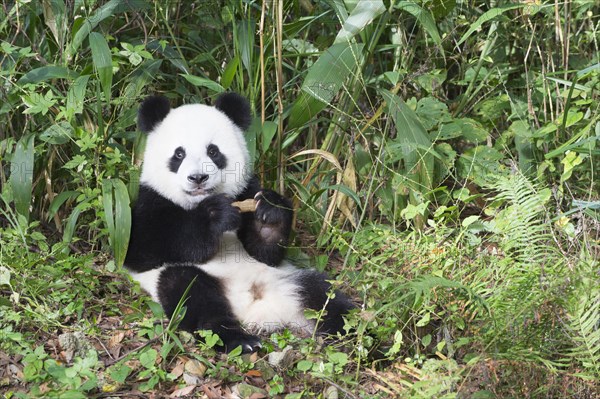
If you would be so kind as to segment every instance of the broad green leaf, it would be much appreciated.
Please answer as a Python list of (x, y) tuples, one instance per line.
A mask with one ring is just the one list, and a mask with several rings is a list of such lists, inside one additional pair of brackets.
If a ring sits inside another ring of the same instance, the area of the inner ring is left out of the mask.
[(141, 353), (139, 357), (139, 362), (140, 360), (141, 365), (147, 369), (149, 369), (153, 368), (156, 362), (158, 356), (158, 352), (154, 349), (153, 348), (149, 348)]
[(73, 32), (74, 35), (71, 43), (67, 50), (67, 59), (71, 59), (77, 52), (83, 42), (99, 23), (108, 18), (118, 13), (133, 9), (141, 9), (147, 7), (148, 5), (146, 1), (138, 0), (110, 0), (98, 8), (91, 16), (86, 18), (80, 25), (76, 32)]
[(204, 87), (216, 93), (221, 93), (225, 91), (224, 87), (217, 83), (209, 79), (193, 75), (187, 74), (179, 74), (182, 76), (189, 82), (195, 86)]
[(436, 19), (440, 19), (446, 16), (455, 8), (456, 4), (456, 0), (433, 0), (428, 7), (431, 12)]
[(501, 15), (505, 12), (511, 10), (528, 6), (524, 3), (522, 4), (509, 4), (497, 7), (489, 10), (483, 14), (473, 23), (465, 34), (461, 38), (456, 45), (459, 46), (466, 40), (485, 23)]
[[(91, 207), (89, 198), (78, 204), (72, 211), (68, 219), (63, 232), (63, 243), (70, 243), (73, 238), (78, 218), (81, 213)], [(66, 246), (63, 252), (68, 253), (70, 250), (68, 246)]]
[(424, 327), (429, 324), (431, 318), (431, 314), (428, 312), (423, 315), (423, 317), (416, 323), (416, 327)]
[(579, 165), (584, 161), (581, 156), (575, 152), (571, 151), (567, 151), (564, 158), (560, 161), (563, 165), (563, 172), (561, 176), (560, 181), (562, 183), (566, 182), (572, 175), (574, 168)]
[(312, 369), (314, 363), (312, 361), (308, 360), (302, 360), (297, 363), (296, 367), (299, 371), (306, 372), (307, 372)]
[(65, 191), (67, 192), (62, 192), (55, 196), (50, 205), (48, 212), (48, 220), (52, 219), (60, 207), (68, 200), (77, 197), (80, 193), (76, 191)]
[(441, 38), (437, 29), (434, 18), (430, 12), (419, 5), (411, 1), (401, 1), (395, 6), (399, 9), (407, 12), (415, 17), (423, 28), (433, 40), (437, 45), (441, 45)]
[(344, 22), (342, 27), (333, 43), (340, 43), (348, 41), (358, 33), (366, 26), (371, 23), (374, 19), (385, 11), (385, 7), (382, 0), (360, 0), (356, 5), (349, 16)]
[(32, 198), (32, 188), (34, 168), (34, 135), (29, 134), (24, 136), (17, 142), (16, 147), (11, 159), (10, 174), (10, 182), (13, 193), (13, 197), (17, 212), (29, 220), (29, 210)]
[(83, 113), (83, 109), (87, 85), (90, 77), (90, 75), (84, 75), (75, 79), (68, 91), (67, 96), (67, 108), (68, 117), (69, 121), (74, 115)]
[(109, 234), (109, 239), (113, 252), (117, 266), (122, 266), (124, 262), (128, 246), (131, 227), (131, 217), (129, 196), (126, 185), (119, 179), (105, 179), (102, 183), (102, 200), (104, 209), (105, 221)]
[(221, 84), (224, 89), (229, 89), (232, 83), (241, 60), (236, 56), (228, 63), (223, 72), (221, 78)]
[(432, 188), (434, 161), (433, 155), (430, 153), (432, 144), (426, 131), (423, 125), (415, 112), (411, 109), (396, 95), (388, 91), (380, 91), (386, 103), (386, 109), (388, 114), (394, 122), (396, 129), (397, 136), (394, 142), (401, 148), (405, 175), (411, 183), (412, 188), (420, 192), (426, 192)]
[(294, 128), (301, 126), (307, 122), (330, 103), (342, 87), (347, 78), (356, 70), (362, 57), (363, 44), (353, 44), (346, 42), (333, 45), (321, 54), (318, 60), (311, 66), (303, 83), (300, 95), (294, 103), (290, 112), (288, 128)]
[(92, 54), (93, 63), (98, 75), (102, 87), (104, 91), (105, 101), (109, 102), (111, 95), (111, 91), (113, 74), (112, 69), (112, 59), (111, 52), (106, 41), (106, 40), (102, 34), (95, 32), (91, 32), (89, 35), (89, 42)]
[(275, 136), (277, 132), (278, 126), (276, 122), (270, 121), (265, 121), (263, 125), (262, 132), (262, 150), (264, 154), (267, 151), (271, 145), (272, 141)]
[(458, 137), (462, 137), (473, 143), (480, 143), (486, 140), (489, 134), (490, 133), (476, 121), (469, 118), (457, 118), (448, 123), (447, 123), (440, 127), (438, 131), (434, 133), (435, 139), (438, 140), (445, 140)]
[(67, 143), (73, 135), (73, 128), (69, 123), (65, 121), (60, 122), (52, 125), (43, 132), (39, 137), (41, 141), (51, 144), (54, 144), (58, 145)]
[(44, 21), (52, 33), (57, 44), (61, 47), (64, 43), (64, 38), (66, 30), (65, 5), (65, 0), (42, 0), (42, 8), (44, 16)]
[(74, 79), (79, 75), (75, 72), (65, 67), (50, 65), (34, 69), (28, 72), (19, 79), (17, 83), (21, 85), (29, 83), (37, 83), (53, 79)]
[(255, 29), (256, 24), (252, 18), (239, 20), (236, 26), (236, 28), (234, 44), (237, 50), (236, 54), (238, 54), (241, 59), (242, 64), (245, 68), (248, 74), (250, 81), (253, 81), (253, 73), (256, 67), (253, 65), (254, 57), (254, 51), (255, 45), (254, 41), (256, 36)]
[(509, 130), (513, 132), (514, 136), (514, 141), (516, 149), (517, 149), (519, 169), (526, 175), (533, 173), (536, 163), (535, 155), (536, 149), (532, 137), (532, 133), (528, 123), (521, 120), (517, 120), (511, 125)]
[(110, 366), (109, 373), (110, 377), (116, 382), (123, 384), (130, 373), (131, 373), (132, 369), (126, 365), (122, 363), (119, 363), (115, 365), (111, 367)]

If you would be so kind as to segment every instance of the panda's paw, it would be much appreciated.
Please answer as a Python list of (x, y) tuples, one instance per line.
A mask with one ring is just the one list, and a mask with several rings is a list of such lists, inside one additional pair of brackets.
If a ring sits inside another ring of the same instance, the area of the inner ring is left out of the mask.
[(206, 198), (202, 203), (207, 213), (211, 229), (216, 233), (221, 233), (238, 229), (241, 223), (241, 216), (239, 208), (232, 206), (233, 199), (223, 194), (218, 194)]
[(271, 190), (264, 189), (257, 193), (254, 198), (256, 202), (255, 220), (261, 224), (274, 225), (289, 224), (293, 215), (292, 211), (293, 211), (291, 202), (287, 199), (276, 192)]
[(236, 331), (230, 331), (226, 334), (221, 334), (220, 337), (223, 342), (223, 347), (219, 348), (226, 352), (230, 352), (239, 346), (241, 347), (243, 353), (251, 353), (256, 352), (262, 348), (261, 341), (259, 337), (249, 334), (248, 334), (241, 330)]

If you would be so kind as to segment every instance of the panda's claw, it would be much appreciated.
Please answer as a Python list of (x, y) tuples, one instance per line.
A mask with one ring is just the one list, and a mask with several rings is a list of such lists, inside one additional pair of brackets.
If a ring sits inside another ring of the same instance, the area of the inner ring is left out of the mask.
[(254, 198), (257, 201), (255, 215), (256, 220), (264, 224), (276, 225), (284, 223), (288, 218), (288, 214), (292, 212), (291, 205), (288, 200), (279, 194), (271, 190), (266, 190), (266, 189), (257, 193)]

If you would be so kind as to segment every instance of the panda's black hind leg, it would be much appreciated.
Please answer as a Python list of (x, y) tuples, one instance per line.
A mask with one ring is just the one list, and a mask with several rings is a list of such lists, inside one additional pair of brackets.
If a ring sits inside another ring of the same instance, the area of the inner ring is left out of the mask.
[(260, 339), (253, 335), (246, 333), (242, 328), (232, 312), (228, 301), (223, 291), (220, 281), (194, 266), (174, 265), (166, 268), (161, 272), (158, 282), (158, 296), (162, 306), (168, 317), (172, 317), (175, 310), (189, 285), (188, 296), (184, 303), (186, 310), (185, 314), (178, 327), (192, 333), (199, 330), (211, 330), (219, 336), (223, 342), (223, 346), (216, 349), (228, 352), (241, 345), (243, 353), (254, 352), (261, 348)]
[(317, 326), (317, 332), (325, 334), (330, 334), (343, 333), (344, 322), (343, 316), (356, 307), (345, 294), (335, 289), (333, 297), (329, 297), (332, 287), (328, 280), (327, 275), (313, 270), (303, 270), (296, 279), (300, 286), (300, 294), (302, 299), (303, 305), (307, 308), (319, 311), (325, 307), (326, 313)]

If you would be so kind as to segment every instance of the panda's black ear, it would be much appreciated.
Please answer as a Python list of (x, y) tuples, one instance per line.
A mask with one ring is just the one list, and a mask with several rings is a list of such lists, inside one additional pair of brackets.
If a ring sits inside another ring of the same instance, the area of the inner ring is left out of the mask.
[(150, 133), (156, 126), (159, 123), (165, 118), (170, 111), (170, 106), (169, 101), (165, 96), (152, 96), (145, 99), (140, 106), (138, 113), (138, 126), (141, 131), (145, 133)]
[(220, 95), (216, 100), (214, 106), (230, 118), (238, 127), (244, 131), (249, 127), (252, 119), (250, 106), (247, 100), (239, 94), (233, 92), (229, 92)]

